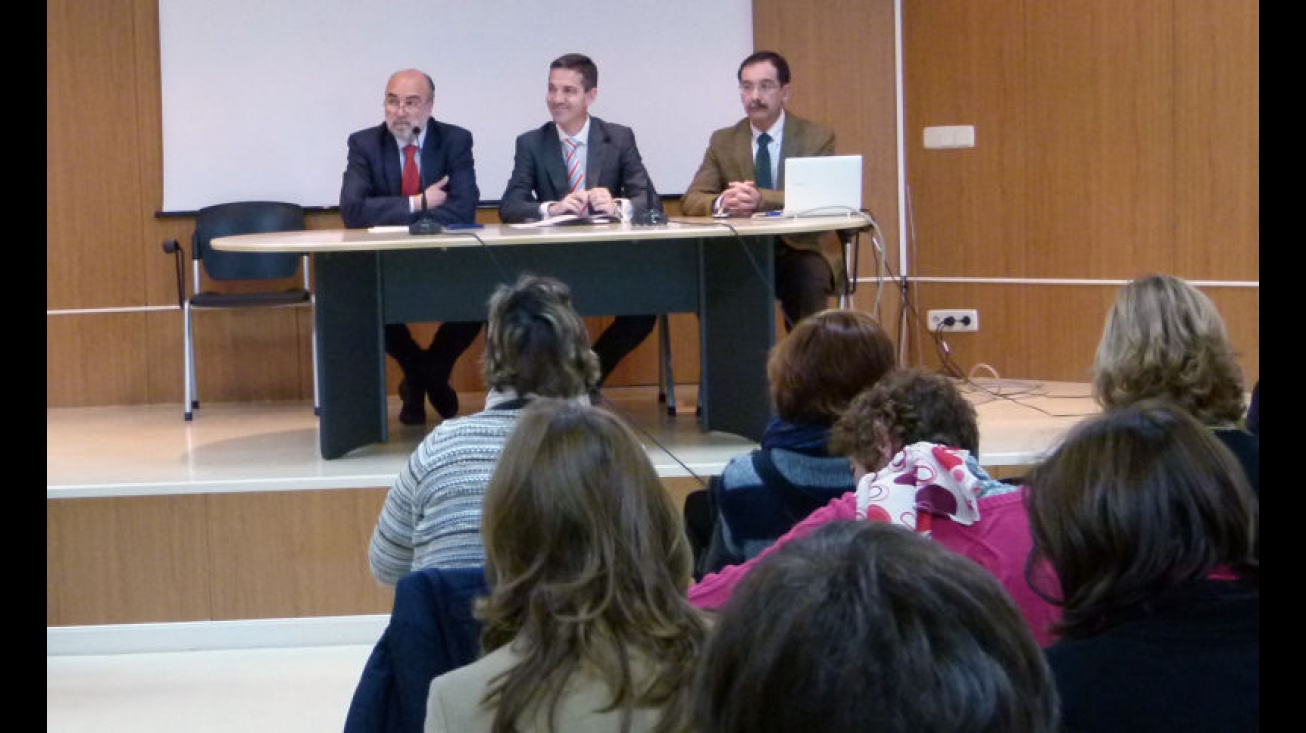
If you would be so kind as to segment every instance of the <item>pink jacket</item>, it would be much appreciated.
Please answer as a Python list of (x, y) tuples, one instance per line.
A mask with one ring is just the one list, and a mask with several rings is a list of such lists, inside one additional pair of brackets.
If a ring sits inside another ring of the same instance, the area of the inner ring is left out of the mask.
[[(1056, 640), (1047, 626), (1060, 617), (1060, 609), (1044, 600), (1031, 590), (1024, 577), (1025, 562), (1032, 546), (1027, 514), (1022, 500), (1023, 489), (977, 499), (980, 519), (969, 526), (960, 524), (945, 516), (932, 516), (932, 540), (973, 560), (991, 572), (1007, 590), (1026, 619), (1038, 644), (1044, 648)], [(825, 523), (843, 519), (856, 520), (856, 492), (848, 492), (812, 513), (755, 558), (708, 575), (689, 589), (689, 601), (698, 608), (716, 610), (727, 602), (734, 587), (753, 565), (786, 542), (805, 535)], [(1041, 565), (1033, 575), (1055, 593), (1057, 586), (1049, 566)]]

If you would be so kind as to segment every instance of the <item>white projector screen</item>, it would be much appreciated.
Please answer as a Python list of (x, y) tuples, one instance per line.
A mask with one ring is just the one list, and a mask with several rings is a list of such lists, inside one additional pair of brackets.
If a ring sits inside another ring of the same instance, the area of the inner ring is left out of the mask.
[(599, 65), (599, 92), (591, 114), (632, 128), (655, 187), (663, 196), (683, 194), (702, 158), (711, 131), (743, 118), (735, 81), (739, 62), (752, 51), (751, 0), (662, 0), (652, 3), (610, 2), (578, 12), (525, 0), (371, 0), (363, 2), (300, 0), (159, 0), (162, 90), (164, 213), (185, 213), (212, 204), (240, 200), (282, 200), (310, 207), (337, 208), (349, 133), (382, 122), (384, 89), (391, 72), (413, 66), (428, 72), (435, 82), (434, 117), (471, 130), (481, 204), (498, 203), (511, 172), (515, 136), (549, 121), (545, 100), (549, 62), (567, 52), (586, 53)]

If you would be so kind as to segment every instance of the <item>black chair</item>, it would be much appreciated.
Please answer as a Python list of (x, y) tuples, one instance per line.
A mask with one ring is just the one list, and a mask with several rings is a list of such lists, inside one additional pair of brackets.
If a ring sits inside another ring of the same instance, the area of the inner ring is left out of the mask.
[[(163, 242), (163, 251), (175, 257), (178, 299), (184, 322), (184, 418), (189, 421), (199, 406), (194, 335), (194, 311), (201, 310), (282, 307), (314, 307), (314, 298), (311, 290), (308, 255), (294, 252), (258, 254), (227, 252), (211, 248), (213, 238), (255, 233), (303, 230), (305, 226), (304, 209), (297, 204), (269, 201), (242, 201), (209, 206), (198, 210), (192, 241), (192, 293), (187, 297), (182, 261), (183, 247), (174, 238)], [(315, 414), (319, 414), (316, 329), (312, 337), (312, 352)], [(268, 283), (293, 277), (302, 268), (302, 286), (272, 290)], [(207, 278), (201, 278), (201, 267)]]

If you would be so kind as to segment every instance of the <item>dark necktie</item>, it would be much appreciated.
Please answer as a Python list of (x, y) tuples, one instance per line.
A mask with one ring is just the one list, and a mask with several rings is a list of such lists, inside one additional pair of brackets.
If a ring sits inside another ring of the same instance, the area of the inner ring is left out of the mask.
[(420, 179), (420, 174), (415, 157), (418, 147), (414, 144), (410, 144), (404, 147), (405, 161), (402, 173), (402, 195), (409, 196), (418, 194), (421, 188)]
[(758, 150), (755, 157), (755, 174), (754, 181), (757, 188), (762, 189), (773, 189), (769, 148), (771, 138), (767, 133), (763, 133), (757, 137)]

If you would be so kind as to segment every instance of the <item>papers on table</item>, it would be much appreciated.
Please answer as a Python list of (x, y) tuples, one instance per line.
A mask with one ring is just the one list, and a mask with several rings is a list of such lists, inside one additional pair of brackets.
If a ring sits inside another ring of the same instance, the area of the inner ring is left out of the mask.
[(536, 228), (569, 225), (585, 225), (604, 224), (616, 222), (617, 218), (609, 215), (599, 214), (584, 216), (573, 214), (563, 214), (532, 222), (528, 222), (508, 225), (514, 228)]

